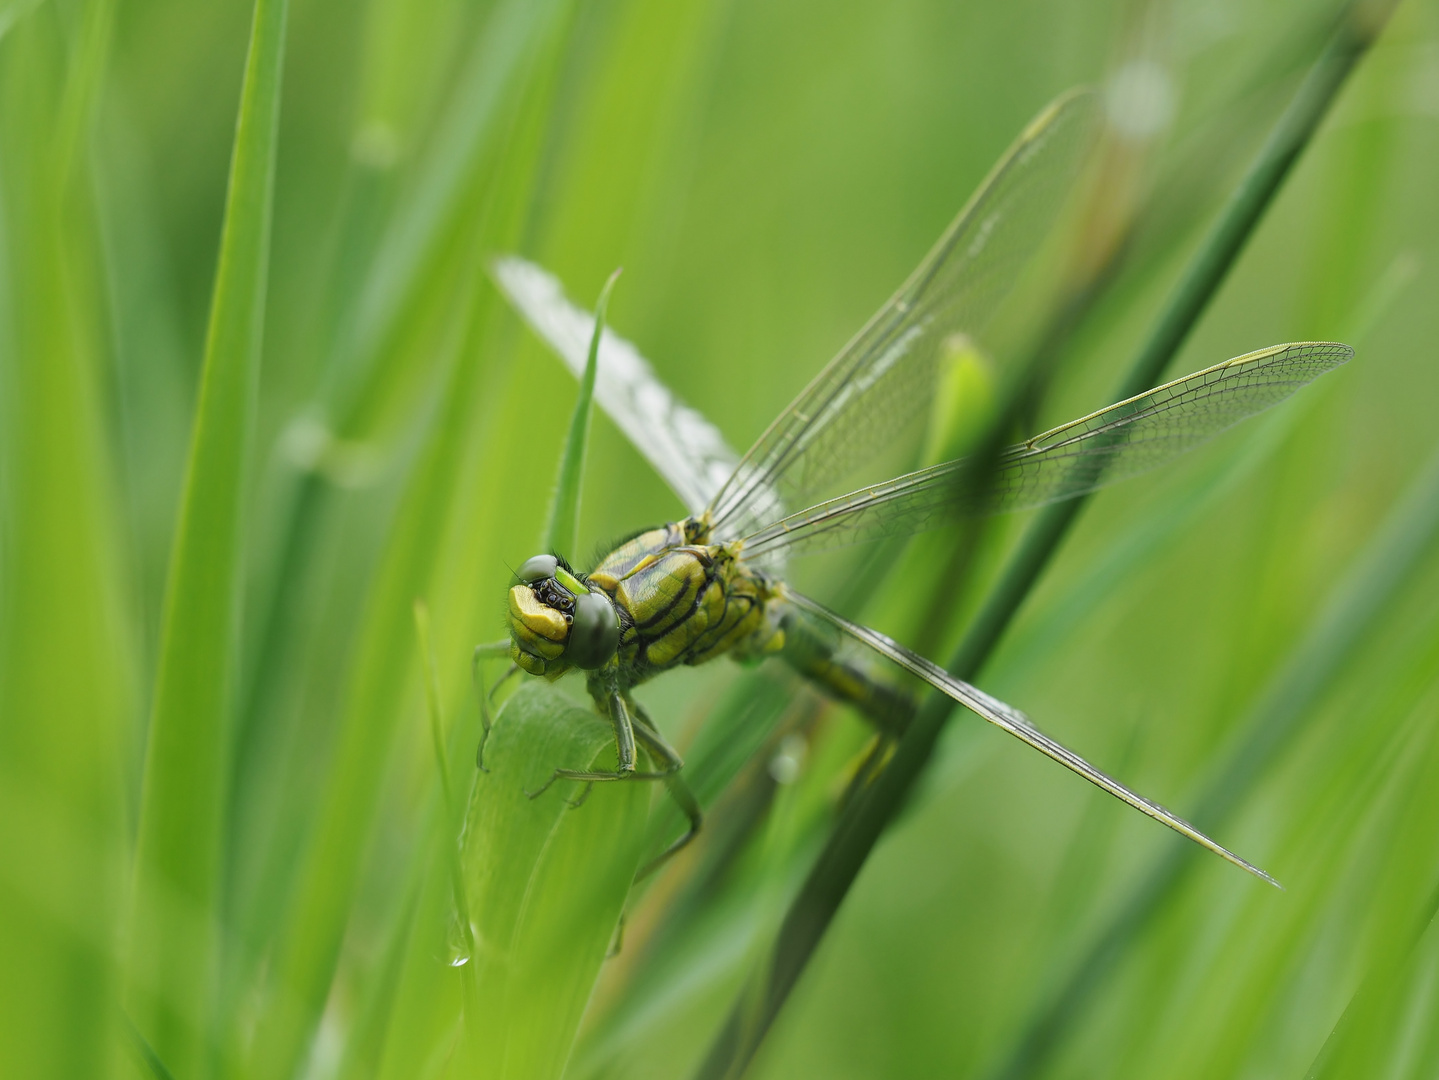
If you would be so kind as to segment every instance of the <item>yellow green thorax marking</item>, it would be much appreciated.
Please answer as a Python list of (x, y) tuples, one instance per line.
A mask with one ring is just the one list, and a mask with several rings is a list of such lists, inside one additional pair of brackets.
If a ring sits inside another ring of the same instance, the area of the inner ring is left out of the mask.
[(695, 665), (727, 652), (746, 656), (777, 650), (783, 641), (766, 604), (775, 595), (771, 582), (744, 564), (730, 546), (706, 544), (708, 530), (701, 522), (689, 519), (638, 535), (609, 554), (588, 577), (589, 583), (609, 594), (622, 614), (620, 661), (629, 666), (632, 683), (679, 663)]

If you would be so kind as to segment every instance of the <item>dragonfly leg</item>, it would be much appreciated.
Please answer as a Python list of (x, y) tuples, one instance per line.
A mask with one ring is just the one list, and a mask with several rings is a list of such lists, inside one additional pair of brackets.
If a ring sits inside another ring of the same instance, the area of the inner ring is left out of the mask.
[(690, 822), (687, 831), (641, 869), (636, 876), (637, 880), (655, 871), (697, 837), (703, 825), (703, 813), (697, 799), (682, 777), (683, 758), (669, 745), (638, 704), (631, 699), (630, 704), (634, 712), (633, 723), (636, 736), (658, 763), (662, 763), (667, 767), (659, 774), (664, 778), (669, 794)]
[[(617, 754), (617, 768), (613, 770), (581, 770), (560, 768), (555, 770), (547, 781), (536, 790), (527, 794), (530, 799), (538, 798), (558, 780), (574, 780), (588, 784), (629, 780), (663, 780), (669, 775), (669, 771), (636, 771), (635, 734), (632, 717), (624, 696), (617, 687), (607, 687), (600, 696), (605, 702), (614, 729)], [(588, 796), (587, 791), (575, 803), (582, 804)]]

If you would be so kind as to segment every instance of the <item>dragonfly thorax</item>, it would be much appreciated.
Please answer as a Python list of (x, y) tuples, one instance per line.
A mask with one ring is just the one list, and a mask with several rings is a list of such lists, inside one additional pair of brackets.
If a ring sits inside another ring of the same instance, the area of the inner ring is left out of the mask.
[(512, 660), (530, 674), (557, 677), (573, 666), (587, 671), (601, 668), (615, 657), (620, 641), (620, 618), (610, 597), (603, 590), (590, 586), (554, 555), (540, 555), (527, 560), (516, 574), (518, 580), (509, 591), (509, 624)]

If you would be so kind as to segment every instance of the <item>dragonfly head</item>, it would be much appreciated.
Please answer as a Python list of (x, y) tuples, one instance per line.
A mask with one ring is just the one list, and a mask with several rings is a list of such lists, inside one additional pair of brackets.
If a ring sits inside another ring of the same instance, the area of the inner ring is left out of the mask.
[(518, 666), (532, 674), (555, 678), (572, 666), (591, 671), (607, 664), (617, 653), (620, 634), (619, 618), (612, 601), (602, 590), (586, 584), (554, 555), (538, 555), (526, 561), (519, 569), (509, 594), (509, 627), (511, 639), (511, 657)]

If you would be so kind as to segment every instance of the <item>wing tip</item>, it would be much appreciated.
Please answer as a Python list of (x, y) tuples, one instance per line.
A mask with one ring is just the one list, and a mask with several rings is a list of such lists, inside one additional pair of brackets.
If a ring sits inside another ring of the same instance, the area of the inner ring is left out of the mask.
[(1094, 84), (1081, 83), (1062, 92), (1047, 103), (1022, 131), (1019, 142), (1028, 143), (1040, 136), (1067, 110), (1078, 113), (1093, 112), (1097, 115), (1100, 91)]
[(1287, 891), (1281, 882), (1259, 867), (1251, 863), (1224, 847), (1205, 837), (1211, 850), (1229, 862), (1253, 876), (1283, 892)]
[(1222, 368), (1234, 367), (1274, 357), (1291, 350), (1304, 350), (1327, 353), (1333, 361), (1334, 367), (1346, 363), (1356, 355), (1353, 346), (1343, 342), (1323, 340), (1285, 342), (1269, 346), (1234, 357), (1216, 366)]

